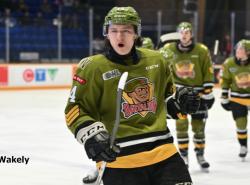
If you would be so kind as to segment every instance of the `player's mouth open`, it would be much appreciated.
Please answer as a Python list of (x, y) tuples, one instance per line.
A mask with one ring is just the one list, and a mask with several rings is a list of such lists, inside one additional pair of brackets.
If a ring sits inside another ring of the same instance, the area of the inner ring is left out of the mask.
[(124, 47), (124, 44), (120, 43), (119, 42), (118, 47)]

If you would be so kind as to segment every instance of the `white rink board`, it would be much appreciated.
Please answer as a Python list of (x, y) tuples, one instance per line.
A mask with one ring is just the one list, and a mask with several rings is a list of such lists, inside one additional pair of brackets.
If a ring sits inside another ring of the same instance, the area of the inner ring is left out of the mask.
[(10, 66), (9, 69), (9, 86), (35, 86), (54, 85), (70, 85), (72, 81), (72, 66), (68, 65), (67, 66), (49, 65), (23, 65), (19, 66)]
[(3, 87), (8, 88), (21, 87), (25, 88), (34, 87), (68, 87), (71, 85), (72, 81), (73, 74), (74, 68), (75, 65), (67, 64), (12, 64), (8, 65), (4, 65), (8, 72), (5, 78), (6, 80)]

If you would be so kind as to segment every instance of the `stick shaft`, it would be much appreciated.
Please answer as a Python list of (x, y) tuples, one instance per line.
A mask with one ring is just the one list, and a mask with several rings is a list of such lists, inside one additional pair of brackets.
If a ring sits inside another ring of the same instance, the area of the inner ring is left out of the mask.
[[(124, 72), (121, 77), (119, 81), (117, 90), (116, 105), (116, 115), (115, 122), (110, 139), (110, 148), (112, 148), (114, 144), (116, 137), (116, 133), (117, 133), (120, 122), (120, 116), (121, 102), (123, 89), (124, 89), (128, 74), (127, 72)], [(95, 183), (95, 185), (100, 185), (101, 183), (102, 178), (107, 164), (107, 162), (103, 161), (100, 169), (99, 170), (98, 177)]]

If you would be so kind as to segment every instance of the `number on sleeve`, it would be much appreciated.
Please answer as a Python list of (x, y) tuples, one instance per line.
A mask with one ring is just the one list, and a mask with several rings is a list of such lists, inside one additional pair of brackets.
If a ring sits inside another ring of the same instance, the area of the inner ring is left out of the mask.
[(69, 99), (71, 100), (68, 100), (72, 103), (75, 103), (75, 95), (77, 88), (77, 86), (74, 86), (71, 91), (70, 94)]

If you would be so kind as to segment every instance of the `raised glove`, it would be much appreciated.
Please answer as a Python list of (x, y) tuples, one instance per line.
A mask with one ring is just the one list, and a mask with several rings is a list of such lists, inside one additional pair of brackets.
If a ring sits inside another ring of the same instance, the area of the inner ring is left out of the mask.
[(111, 162), (116, 160), (117, 155), (119, 154), (120, 150), (119, 146), (115, 143), (111, 148), (110, 143), (110, 136), (105, 128), (104, 124), (100, 122), (94, 122), (88, 126), (80, 129), (78, 131), (76, 134), (76, 138), (80, 143), (84, 145), (86, 152), (88, 157), (94, 161), (98, 162), (101, 161)]
[(181, 87), (177, 89), (175, 94), (174, 97), (174, 98), (178, 104), (182, 113), (187, 114), (192, 114), (198, 111), (200, 105), (201, 99), (197, 91), (196, 91), (191, 87)]
[(221, 98), (221, 105), (225, 110), (230, 111), (231, 109), (231, 104), (229, 99), (227, 98)]
[(201, 100), (202, 102), (201, 103), (205, 105), (207, 108), (208, 109), (210, 109), (213, 105), (215, 101), (215, 99), (213, 93), (212, 92), (208, 94), (204, 94), (201, 96)]

